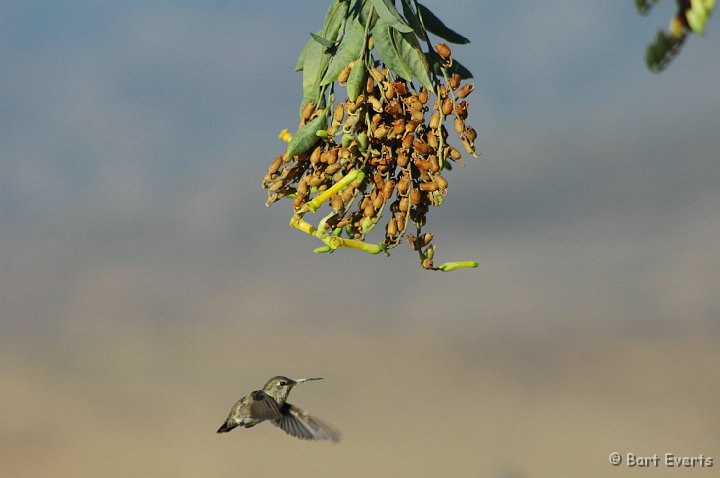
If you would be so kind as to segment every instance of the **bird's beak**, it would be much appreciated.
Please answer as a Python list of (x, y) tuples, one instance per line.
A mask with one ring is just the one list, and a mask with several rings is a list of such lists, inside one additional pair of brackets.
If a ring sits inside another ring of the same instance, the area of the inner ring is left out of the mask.
[(322, 378), (318, 377), (311, 377), (309, 378), (301, 378), (294, 381), (297, 383), (302, 383), (308, 381), (322, 380)]

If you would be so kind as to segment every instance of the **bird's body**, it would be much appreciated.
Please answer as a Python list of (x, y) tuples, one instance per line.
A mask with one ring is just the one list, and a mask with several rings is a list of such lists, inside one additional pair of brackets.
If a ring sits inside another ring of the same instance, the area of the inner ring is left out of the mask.
[(217, 433), (226, 433), (239, 426), (249, 428), (267, 420), (284, 430), (287, 434), (303, 439), (340, 441), (340, 433), (331, 426), (312, 416), (305, 411), (286, 402), (289, 392), (296, 384), (318, 379), (320, 378), (308, 378), (293, 380), (283, 376), (276, 376), (269, 380), (261, 390), (257, 390), (242, 398), (233, 405), (226, 420), (217, 431)]

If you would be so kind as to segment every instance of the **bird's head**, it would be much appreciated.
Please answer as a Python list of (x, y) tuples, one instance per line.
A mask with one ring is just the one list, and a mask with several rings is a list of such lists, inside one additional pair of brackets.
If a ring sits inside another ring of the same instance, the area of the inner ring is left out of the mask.
[(279, 403), (284, 402), (291, 389), (296, 385), (307, 381), (320, 380), (321, 378), (316, 377), (295, 379), (294, 380), (284, 376), (275, 376), (269, 380), (264, 386), (263, 389), (266, 393), (274, 398)]

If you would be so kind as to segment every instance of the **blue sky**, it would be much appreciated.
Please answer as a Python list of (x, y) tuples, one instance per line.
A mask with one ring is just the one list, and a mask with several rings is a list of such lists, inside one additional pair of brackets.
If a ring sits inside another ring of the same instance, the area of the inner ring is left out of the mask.
[[(0, 210), (3, 274), (13, 289), (27, 290), (13, 278), (24, 277), (46, 297), (73, 295), (60, 284), (37, 285), (53, 277), (74, 277), (110, 261), (155, 261), (160, 268), (192, 269), (208, 280), (245, 280), (246, 275), (282, 283), (271, 270), (330, 270), (351, 267), (362, 277), (383, 277), (387, 271), (403, 271), (416, 286), (439, 280), (450, 284), (478, 280), (477, 287), (501, 287), (500, 297), (515, 296), (514, 282), (535, 270), (554, 279), (527, 284), (528, 311), (543, 307), (543, 296), (574, 297), (580, 310), (584, 300), (601, 302), (619, 283), (664, 296), (656, 287), (670, 287), (670, 270), (660, 270), (656, 259), (674, 257), (679, 244), (720, 229), (715, 210), (719, 202), (718, 123), (719, 101), (713, 90), (720, 72), (718, 37), (712, 21), (705, 39), (691, 38), (678, 59), (661, 75), (649, 74), (643, 63), (644, 48), (670, 16), (669, 1), (648, 18), (637, 16), (632, 2), (489, 2), (481, 7), (475, 2), (427, 2), (449, 25), (472, 39), (471, 45), (455, 47), (455, 55), (476, 74), (470, 119), (479, 132), (480, 159), (450, 178), (451, 194), (445, 206), (430, 215), (430, 224), (439, 242), (441, 259), (478, 259), (480, 270), (441, 277), (418, 274), (410, 254), (400, 251), (389, 260), (348, 255), (320, 258), (307, 254), (315, 245), (287, 228), (288, 204), (265, 208), (258, 184), (268, 162), (283, 149), (275, 137), (281, 128), (294, 128), (301, 78), (291, 70), (308, 31), (319, 27), (326, 1), (295, 2), (5, 2), (2, 8), (0, 143), (2, 147)], [(618, 322), (657, 315), (659, 297), (624, 301), (611, 299)], [(51, 322), (37, 304), (27, 304), (27, 296), (7, 292), (15, 322)], [(580, 272), (588, 290), (572, 292), (578, 283), (563, 277), (562, 261), (588, 263)], [(717, 262), (718, 247), (704, 242), (686, 247)], [(501, 270), (510, 275), (504, 285), (494, 284), (487, 275)], [(710, 278), (690, 270), (688, 280), (699, 287)], [(705, 295), (702, 310), (717, 310), (718, 301)], [(482, 306), (469, 304), (465, 315), (472, 316)], [(497, 311), (504, 310), (505, 299), (498, 299)], [(628, 270), (626, 256), (638, 265)], [(557, 316), (556, 305), (545, 313)]]
[[(301, 77), (293, 69), (302, 44), (320, 25), (329, 0), (296, 2), (7, 0), (0, 3), (0, 363), (4, 365), (0, 423), (0, 461), (12, 476), (131, 476), (236, 476), (240, 469), (255, 476), (607, 476), (609, 451), (701, 453), (717, 457), (718, 337), (720, 333), (720, 94), (720, 18), (711, 18), (705, 39), (692, 37), (667, 71), (657, 76), (644, 68), (644, 47), (669, 20), (674, 2), (664, 0), (648, 19), (637, 15), (633, 0), (528, 2), (426, 1), (426, 5), (473, 43), (454, 47), (454, 56), (475, 73), (469, 121), (477, 129), (480, 158), (446, 175), (451, 187), (443, 207), (430, 212), (427, 225), (435, 235), (437, 261), (477, 260), (479, 268), (446, 274), (423, 272), (408, 249), (397, 248), (390, 259), (344, 252), (315, 256), (316, 241), (288, 227), (290, 203), (265, 208), (260, 182), (270, 161), (284, 149), (277, 132), (296, 126)], [(214, 432), (233, 401), (278, 373), (327, 378), (294, 392), (299, 404), (340, 427), (347, 439), (336, 448), (290, 440), (268, 425), (218, 438)]]

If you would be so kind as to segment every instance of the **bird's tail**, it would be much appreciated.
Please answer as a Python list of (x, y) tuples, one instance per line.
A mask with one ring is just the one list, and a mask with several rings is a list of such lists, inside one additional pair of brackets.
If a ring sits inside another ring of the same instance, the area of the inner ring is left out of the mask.
[(226, 421), (227, 422), (223, 423), (217, 431), (217, 433), (227, 433), (237, 426)]

